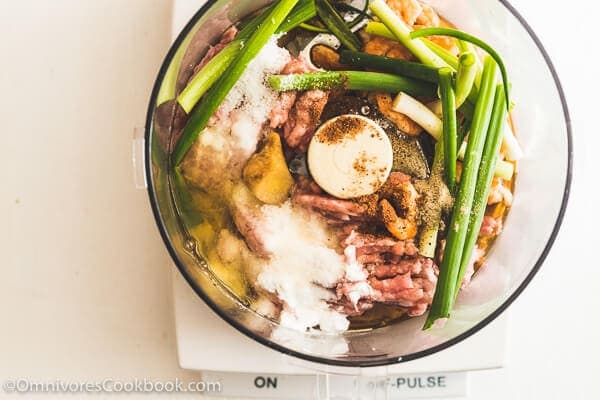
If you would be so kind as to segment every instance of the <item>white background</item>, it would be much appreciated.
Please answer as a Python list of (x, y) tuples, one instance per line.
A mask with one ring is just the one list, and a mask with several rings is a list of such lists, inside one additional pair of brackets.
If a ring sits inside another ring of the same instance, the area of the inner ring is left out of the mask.
[[(72, 380), (132, 379), (136, 377), (197, 379), (197, 374), (179, 369), (176, 359), (171, 305), (169, 259), (154, 224), (145, 192), (134, 189), (131, 167), (131, 138), (134, 127), (143, 125), (146, 102), (155, 74), (170, 42), (171, 2), (166, 0), (0, 0), (0, 218), (0, 381), (19, 377)], [(599, 243), (595, 236), (597, 227), (598, 145), (599, 92), (596, 1), (551, 2), (544, 0), (513, 0), (513, 5), (525, 16), (543, 41), (555, 63), (566, 90), (572, 114), (576, 146), (574, 192), (562, 232), (543, 269), (525, 292), (511, 308), (510, 368), (473, 374), (471, 381), (471, 399), (598, 399), (597, 379), (599, 352), (600, 267), (597, 260)]]

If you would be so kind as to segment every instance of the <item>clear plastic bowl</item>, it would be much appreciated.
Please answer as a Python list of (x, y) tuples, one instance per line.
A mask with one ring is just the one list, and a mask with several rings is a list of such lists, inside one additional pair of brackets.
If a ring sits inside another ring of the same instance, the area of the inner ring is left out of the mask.
[(514, 203), (502, 234), (495, 244), (484, 267), (476, 274), (471, 285), (461, 293), (451, 319), (443, 328), (422, 332), (424, 316), (377, 329), (334, 336), (316, 333), (304, 333), (283, 328), (240, 303), (215, 278), (206, 262), (198, 252), (178, 214), (178, 207), (166, 174), (168, 162), (158, 143), (169, 138), (173, 130), (175, 93), (180, 91), (192, 72), (192, 68), (209, 45), (233, 22), (270, 3), (270, 1), (213, 1), (209, 0), (183, 29), (167, 55), (158, 76), (151, 96), (146, 127), (146, 169), (149, 196), (156, 221), (165, 244), (178, 268), (194, 290), (211, 308), (234, 328), (268, 347), (305, 360), (332, 365), (358, 367), (380, 366), (409, 361), (441, 351), (476, 333), (503, 312), (521, 293), (542, 265), (558, 232), (566, 206), (570, 187), (572, 156), (570, 124), (567, 108), (558, 78), (549, 58), (535, 34), (519, 14), (504, 0), (439, 0), (430, 2), (444, 17), (459, 27), (487, 40), (502, 54), (509, 69), (515, 105), (513, 116), (519, 138), (526, 155), (519, 164)]

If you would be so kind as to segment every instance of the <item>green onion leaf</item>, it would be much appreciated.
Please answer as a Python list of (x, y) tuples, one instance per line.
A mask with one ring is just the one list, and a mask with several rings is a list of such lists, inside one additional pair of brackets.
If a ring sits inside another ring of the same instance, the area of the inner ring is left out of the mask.
[(457, 127), (455, 94), (452, 86), (453, 74), (451, 68), (440, 68), (439, 73), (441, 98), (442, 102), (443, 118), (443, 134), (444, 156), (446, 183), (451, 193), (455, 193), (456, 179), (457, 138)]
[(456, 80), (456, 106), (460, 107), (469, 96), (474, 86), (478, 68), (476, 57), (472, 52), (464, 52), (459, 58), (458, 70)]
[(360, 41), (356, 35), (349, 28), (344, 20), (338, 13), (328, 0), (315, 0), (315, 4), (318, 15), (322, 21), (329, 29), (341, 42), (344, 46), (351, 50), (358, 51), (362, 46)]
[(390, 73), (399, 75), (434, 83), (437, 83), (439, 79), (437, 68), (427, 66), (423, 64), (412, 62), (359, 52), (345, 50), (340, 52), (340, 63), (347, 65), (351, 65), (361, 67), (365, 67)]
[(307, 23), (303, 23), (299, 24), (299, 27), (308, 31), (314, 32), (317, 33), (329, 33), (329, 30), (318, 26)]

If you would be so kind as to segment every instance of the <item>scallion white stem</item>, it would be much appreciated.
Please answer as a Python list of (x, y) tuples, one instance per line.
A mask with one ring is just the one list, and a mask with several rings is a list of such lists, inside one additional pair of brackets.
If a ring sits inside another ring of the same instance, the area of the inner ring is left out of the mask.
[(404, 92), (400, 92), (393, 102), (392, 110), (396, 111), (407, 116), (414, 121), (437, 140), (440, 140), (442, 134), (443, 126), (442, 120), (432, 111), (425, 105)]

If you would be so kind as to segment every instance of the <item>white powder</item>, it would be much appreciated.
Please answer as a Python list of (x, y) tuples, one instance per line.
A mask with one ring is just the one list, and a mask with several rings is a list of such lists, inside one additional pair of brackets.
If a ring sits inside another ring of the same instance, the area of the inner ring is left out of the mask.
[(279, 47), (277, 44), (278, 36), (273, 36), (257, 55), (249, 64), (243, 74), (222, 103), (219, 112), (220, 115), (228, 115), (235, 109), (244, 111), (251, 115), (255, 122), (261, 125), (266, 121), (270, 112), (274, 105), (278, 100), (278, 92), (271, 89), (267, 81), (268, 76), (279, 73), (291, 59), (290, 53), (284, 48)]
[(328, 301), (336, 300), (334, 291), (326, 288), (333, 288), (345, 276), (347, 265), (344, 258), (333, 249), (334, 244), (328, 234), (325, 225), (320, 219), (301, 210), (294, 209), (288, 201), (280, 207), (274, 206), (262, 206), (263, 217), (259, 226), (266, 247), (273, 255), (258, 277), (258, 284), (267, 291), (277, 294), (284, 304), (280, 319), (282, 326), (303, 330), (319, 325), (324, 332), (341, 332), (349, 328), (346, 316), (331, 309)]

